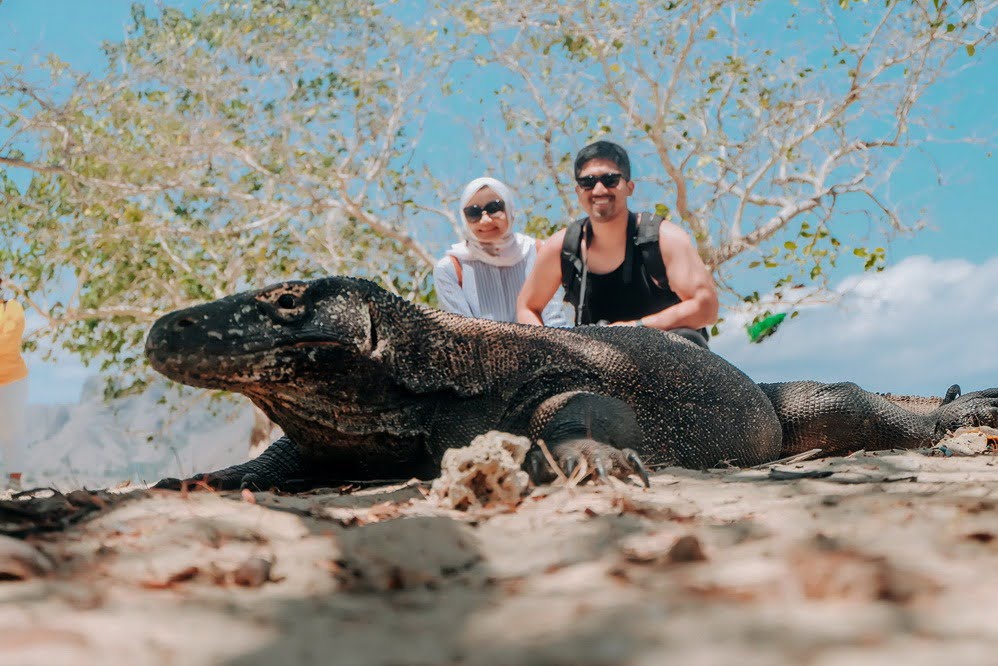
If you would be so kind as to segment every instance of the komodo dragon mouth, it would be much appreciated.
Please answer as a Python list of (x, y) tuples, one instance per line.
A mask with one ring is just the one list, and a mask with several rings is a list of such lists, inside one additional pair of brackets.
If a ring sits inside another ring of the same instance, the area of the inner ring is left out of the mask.
[(312, 340), (259, 341), (260, 346), (244, 341), (235, 347), (213, 348), (209, 345), (184, 349), (158, 347), (153, 341), (147, 347), (147, 355), (153, 368), (174, 379), (195, 377), (206, 379), (212, 376), (227, 377), (243, 368), (254, 368), (258, 372), (262, 365), (262, 361), (279, 357), (283, 351), (298, 349), (336, 349), (351, 350), (358, 354), (363, 352), (350, 342), (327, 339), (316, 339)]
[(235, 344), (226, 344), (224, 339), (209, 340), (205, 345), (185, 347), (171, 345), (171, 340), (148, 340), (146, 347), (150, 360), (163, 362), (173, 359), (215, 361), (219, 359), (233, 359), (257, 357), (272, 355), (282, 349), (305, 348), (321, 348), (325, 347), (344, 348), (357, 347), (352, 342), (325, 338), (299, 339), (278, 340), (268, 339), (241, 340)]
[(349, 343), (331, 340), (315, 340), (313, 341), (301, 341), (284, 344), (275, 345), (276, 348), (296, 348), (319, 347), (345, 347), (356, 346)]

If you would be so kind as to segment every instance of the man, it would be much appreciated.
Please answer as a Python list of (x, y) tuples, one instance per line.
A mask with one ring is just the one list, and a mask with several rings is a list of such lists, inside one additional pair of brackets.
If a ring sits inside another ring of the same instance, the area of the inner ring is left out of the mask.
[(548, 239), (541, 247), (534, 267), (523, 286), (517, 302), (517, 319), (522, 323), (541, 325), (540, 314), (560, 285), (565, 287), (565, 300), (576, 308), (576, 324), (608, 323), (612, 325), (644, 326), (676, 333), (707, 348), (707, 327), (717, 321), (718, 299), (713, 280), (688, 235), (675, 224), (648, 213), (636, 214), (628, 211), (627, 198), (634, 192), (635, 184), (631, 179), (629, 159), (624, 149), (614, 143), (599, 141), (583, 148), (575, 160), (576, 193), (587, 217), (577, 220)]

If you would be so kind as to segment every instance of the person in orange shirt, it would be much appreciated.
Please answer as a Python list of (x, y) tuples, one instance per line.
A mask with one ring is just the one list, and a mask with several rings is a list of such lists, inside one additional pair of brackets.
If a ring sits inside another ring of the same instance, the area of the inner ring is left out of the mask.
[(28, 386), (27, 378), (28, 370), (21, 353), (25, 322), (24, 311), (19, 302), (12, 300), (4, 300), (0, 291), (0, 451), (6, 471), (6, 487), (19, 490), (23, 468), (23, 456), (22, 433)]

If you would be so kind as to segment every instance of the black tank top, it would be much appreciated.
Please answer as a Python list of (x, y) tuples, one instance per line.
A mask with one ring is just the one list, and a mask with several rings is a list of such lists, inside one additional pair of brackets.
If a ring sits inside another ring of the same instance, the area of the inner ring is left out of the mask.
[[(593, 274), (585, 270), (581, 258), (582, 245), (588, 235), (589, 218), (582, 218), (571, 223), (567, 229), (562, 249), (562, 283), (565, 290), (565, 301), (575, 306), (578, 324), (593, 324), (604, 320), (610, 322), (636, 320), (661, 311), (678, 303), (682, 300), (670, 287), (666, 267), (662, 264), (658, 236), (659, 228), (663, 218), (643, 213), (639, 216), (629, 211), (628, 222), (628, 241), (625, 246), (625, 256), (620, 266), (606, 274)], [(705, 340), (710, 337), (704, 327), (698, 330)], [(585, 272), (585, 287), (581, 278)]]
[(611, 322), (634, 320), (656, 313), (682, 301), (666, 284), (664, 289), (655, 284), (646, 270), (640, 253), (636, 252), (632, 241), (626, 244), (625, 258), (619, 267), (607, 274), (587, 273), (587, 291), (584, 323), (593, 323), (603, 320)]

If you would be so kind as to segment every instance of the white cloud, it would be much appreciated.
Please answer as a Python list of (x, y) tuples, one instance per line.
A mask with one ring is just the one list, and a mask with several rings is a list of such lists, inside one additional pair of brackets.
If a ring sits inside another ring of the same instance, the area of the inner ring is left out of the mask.
[(786, 321), (773, 336), (759, 344), (750, 344), (744, 330), (744, 318), (728, 316), (728, 328), (711, 343), (712, 348), (757, 381), (783, 381), (806, 379), (825, 381), (852, 381), (869, 390), (939, 396), (951, 383), (959, 383), (965, 392), (998, 385), (998, 256), (978, 265), (964, 260), (936, 260), (923, 256), (911, 257), (880, 273), (847, 277), (837, 288), (842, 300), (834, 305), (815, 306), (802, 310), (796, 319)]

